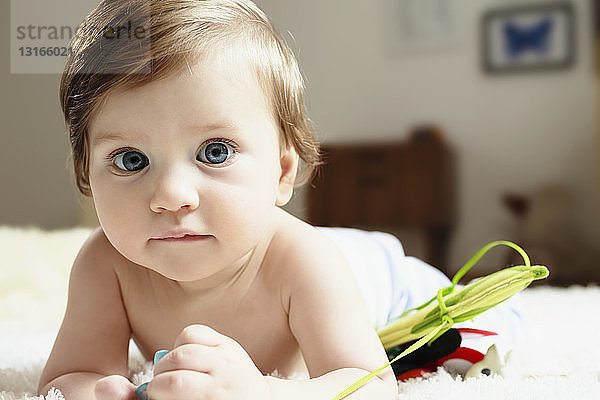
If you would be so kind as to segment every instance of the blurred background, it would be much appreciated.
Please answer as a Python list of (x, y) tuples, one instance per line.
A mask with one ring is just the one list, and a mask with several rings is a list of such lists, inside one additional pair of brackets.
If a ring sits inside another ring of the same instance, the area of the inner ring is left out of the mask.
[[(536, 263), (549, 265), (552, 284), (600, 282), (600, 149), (598, 119), (600, 32), (599, 6), (592, 0), (531, 1), (519, 0), (391, 0), (352, 1), (334, 0), (256, 0), (297, 55), (307, 86), (306, 105), (319, 139), (324, 144), (327, 164), (312, 184), (299, 188), (286, 210), (317, 225), (349, 226), (389, 231), (400, 237), (408, 254), (423, 258), (450, 274), (456, 271), (478, 249), (492, 240), (504, 239), (523, 244)], [(69, 157), (69, 143), (58, 101), (59, 74), (49, 67), (41, 72), (15, 64), (17, 44), (18, 9), (24, 2), (1, 2), (2, 26), (12, 33), (1, 38), (3, 61), (0, 72), (2, 131), (0, 138), (0, 225), (41, 227), (47, 229), (97, 225), (92, 202), (76, 193)], [(495, 250), (485, 258), (476, 274), (518, 261), (507, 251)], [(94, 1), (81, 1), (73, 12), (80, 21), (93, 6)]]

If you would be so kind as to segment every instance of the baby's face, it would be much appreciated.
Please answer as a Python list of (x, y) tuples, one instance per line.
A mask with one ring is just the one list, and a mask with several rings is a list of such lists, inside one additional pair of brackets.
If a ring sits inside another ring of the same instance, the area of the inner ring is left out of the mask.
[[(152, 269), (173, 280), (192, 281), (206, 277), (224, 268), (244, 261), (265, 233), (273, 215), (281, 172), (278, 133), (266, 98), (249, 66), (228, 65), (215, 57), (191, 67), (192, 74), (186, 69), (181, 73), (134, 89), (112, 93), (90, 124), (90, 183), (100, 224), (113, 246), (129, 260)], [(181, 227), (205, 236), (193, 241), (170, 241), (158, 239)]]

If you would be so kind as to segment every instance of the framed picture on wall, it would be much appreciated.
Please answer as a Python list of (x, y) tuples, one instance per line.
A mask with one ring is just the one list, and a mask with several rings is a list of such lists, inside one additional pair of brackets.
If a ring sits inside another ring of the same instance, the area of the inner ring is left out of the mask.
[(484, 70), (490, 73), (505, 73), (537, 70), (560, 69), (566, 68), (572, 65), (575, 59), (575, 43), (574, 12), (572, 4), (567, 1), (557, 3), (545, 3), (490, 10), (483, 15), (481, 25), (482, 63)]

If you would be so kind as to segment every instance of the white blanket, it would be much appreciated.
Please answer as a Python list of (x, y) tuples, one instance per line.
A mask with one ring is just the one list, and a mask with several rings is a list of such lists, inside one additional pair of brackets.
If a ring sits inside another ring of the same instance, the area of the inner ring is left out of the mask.
[[(600, 399), (600, 322), (598, 309), (600, 305), (600, 288), (596, 286), (560, 288), (538, 286), (524, 291), (522, 298), (530, 328), (529, 335), (515, 348), (507, 369), (510, 373), (505, 377), (493, 376), (464, 381), (453, 377), (441, 370), (425, 379), (412, 380), (399, 385), (399, 399), (538, 399), (542, 400), (565, 399)], [(61, 400), (62, 396), (58, 390), (36, 397), (37, 383), (60, 323), (65, 304), (69, 268), (79, 247), (89, 232), (86, 228), (52, 232), (44, 232), (33, 228), (23, 229), (0, 227), (0, 298), (0, 400), (30, 399)], [(134, 383), (140, 383), (149, 377), (151, 365), (143, 360), (137, 349), (131, 348), (130, 369)]]

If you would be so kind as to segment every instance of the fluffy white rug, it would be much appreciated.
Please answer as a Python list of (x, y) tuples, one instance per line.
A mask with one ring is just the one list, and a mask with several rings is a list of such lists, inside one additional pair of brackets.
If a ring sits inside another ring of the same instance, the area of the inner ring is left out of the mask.
[[(513, 348), (513, 356), (507, 367), (508, 375), (504, 377), (494, 376), (463, 381), (441, 370), (425, 379), (412, 380), (399, 385), (400, 392), (399, 399), (538, 399), (542, 400), (565, 399), (600, 399), (600, 311), (600, 286), (560, 288), (538, 286), (525, 291), (522, 296), (530, 324), (530, 331), (527, 338)], [(38, 380), (58, 329), (65, 306), (69, 268), (79, 248), (89, 233), (89, 229), (75, 229), (47, 232), (32, 228), (0, 227), (0, 243), (2, 254), (0, 263), (0, 400), (64, 400), (60, 391), (52, 391), (44, 396), (35, 396)], [(145, 362), (133, 345), (130, 354), (130, 370), (134, 383), (140, 383), (151, 377), (151, 364)]]

